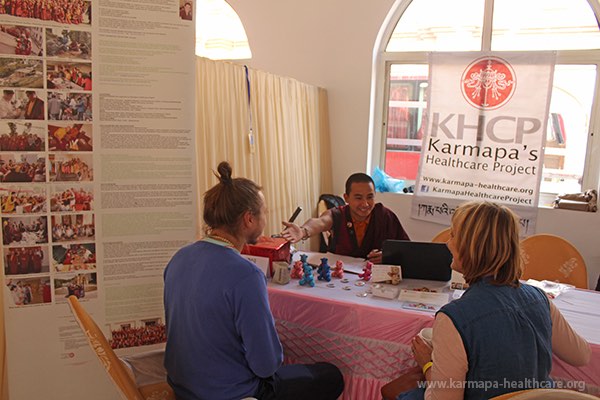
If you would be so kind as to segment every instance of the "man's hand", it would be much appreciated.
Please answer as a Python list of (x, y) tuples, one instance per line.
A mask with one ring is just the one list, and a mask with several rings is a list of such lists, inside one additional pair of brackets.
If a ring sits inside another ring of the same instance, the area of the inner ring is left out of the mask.
[(367, 260), (375, 264), (381, 264), (382, 260), (382, 251), (377, 249), (373, 249), (367, 256)]
[(282, 221), (282, 223), (286, 228), (281, 232), (282, 237), (292, 243), (295, 243), (303, 239), (305, 233), (303, 229), (299, 226), (293, 223)]

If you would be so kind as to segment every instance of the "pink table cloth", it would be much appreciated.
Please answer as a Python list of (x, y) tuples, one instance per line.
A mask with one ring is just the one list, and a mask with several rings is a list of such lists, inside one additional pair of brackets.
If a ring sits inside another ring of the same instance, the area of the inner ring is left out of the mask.
[[(268, 288), (271, 307), (284, 349), (286, 363), (311, 363), (319, 361), (331, 362), (340, 368), (345, 377), (345, 389), (341, 398), (345, 400), (379, 400), (381, 387), (415, 365), (409, 346), (410, 341), (422, 328), (432, 326), (435, 314), (404, 309), (399, 301), (379, 298), (364, 294), (368, 286), (356, 286), (357, 279), (356, 275), (349, 275), (350, 283), (343, 284), (337, 279), (333, 280), (334, 288), (327, 287), (326, 282), (317, 282), (314, 288), (299, 286), (297, 280), (292, 280), (288, 285), (282, 286), (270, 283)], [(577, 388), (585, 386), (585, 391), (600, 395), (600, 335), (593, 327), (600, 329), (600, 314), (596, 311), (590, 318), (578, 319), (579, 312), (586, 307), (577, 304), (563, 313), (579, 333), (592, 343), (593, 359), (588, 366), (581, 368), (572, 367), (555, 358), (552, 376), (566, 386)], [(564, 301), (585, 300), (587, 307), (600, 300), (600, 294), (576, 290), (564, 297)], [(443, 282), (404, 280), (401, 285), (408, 288), (428, 287), (438, 291), (448, 290)]]

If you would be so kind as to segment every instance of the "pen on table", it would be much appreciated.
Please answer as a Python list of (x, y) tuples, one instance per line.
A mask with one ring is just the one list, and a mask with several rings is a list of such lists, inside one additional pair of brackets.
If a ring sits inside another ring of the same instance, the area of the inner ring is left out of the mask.
[[(288, 221), (289, 223), (293, 223), (302, 210), (303, 209), (299, 206), (298, 206)], [(280, 234), (275, 234), (271, 235), (271, 238), (280, 238), (282, 237), (282, 233), (278, 233)]]

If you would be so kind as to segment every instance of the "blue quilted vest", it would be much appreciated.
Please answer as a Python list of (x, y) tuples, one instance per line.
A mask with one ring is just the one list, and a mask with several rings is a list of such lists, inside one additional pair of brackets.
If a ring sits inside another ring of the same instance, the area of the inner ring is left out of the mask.
[(487, 399), (505, 393), (527, 389), (553, 387), (549, 375), (552, 365), (552, 327), (548, 299), (541, 291), (534, 287), (522, 283), (519, 287), (499, 286), (492, 285), (489, 278), (484, 278), (471, 286), (461, 298), (446, 305), (439, 311), (445, 314), (452, 320), (462, 339), (468, 359), (468, 370), (465, 384), (465, 399)]

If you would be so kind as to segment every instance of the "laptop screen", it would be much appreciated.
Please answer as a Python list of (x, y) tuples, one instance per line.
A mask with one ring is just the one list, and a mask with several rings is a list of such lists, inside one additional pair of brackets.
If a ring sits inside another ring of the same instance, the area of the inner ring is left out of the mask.
[(445, 243), (418, 242), (401, 240), (386, 240), (383, 244), (383, 264), (394, 265), (401, 265), (402, 278), (444, 281), (449, 281), (451, 278), (451, 271), (452, 256)]

